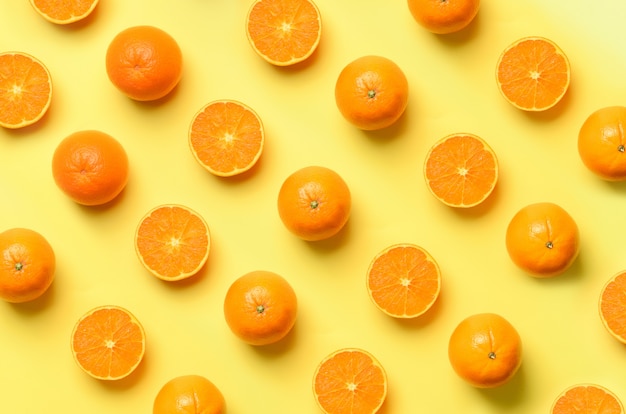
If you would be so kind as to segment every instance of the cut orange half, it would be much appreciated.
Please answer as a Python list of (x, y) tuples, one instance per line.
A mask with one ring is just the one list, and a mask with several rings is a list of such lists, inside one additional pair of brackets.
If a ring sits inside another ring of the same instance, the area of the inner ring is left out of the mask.
[(91, 14), (98, 4), (98, 0), (30, 0), (31, 4), (34, 8), (42, 17), (51, 22), (57, 24), (70, 24), (82, 20)]
[(621, 342), (626, 344), (626, 319), (624, 315), (626, 315), (626, 271), (621, 271), (612, 277), (604, 286), (601, 292), (599, 303), (599, 313), (603, 324), (609, 333), (616, 339)]
[(550, 410), (550, 414), (624, 414), (624, 409), (622, 403), (613, 392), (602, 386), (595, 384), (577, 384), (566, 389), (556, 398)]

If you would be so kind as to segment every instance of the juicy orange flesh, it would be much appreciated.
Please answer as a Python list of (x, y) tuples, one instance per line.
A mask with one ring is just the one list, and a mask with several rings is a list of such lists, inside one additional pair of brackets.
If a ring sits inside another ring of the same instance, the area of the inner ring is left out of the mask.
[(502, 93), (515, 105), (523, 109), (536, 110), (546, 109), (558, 102), (565, 93), (569, 85), (569, 64), (566, 57), (549, 41), (534, 38), (524, 40), (512, 46), (504, 52), (499, 63), (497, 77)]
[(609, 283), (604, 288), (601, 296), (600, 309), (601, 318), (609, 330), (620, 338), (624, 342), (626, 342), (626, 273), (619, 274)]
[(211, 171), (227, 174), (248, 169), (258, 158), (262, 149), (264, 137), (261, 122), (256, 114), (244, 106), (233, 102), (217, 102), (206, 106), (195, 118), (191, 126), (190, 143), (197, 159)]
[(370, 356), (358, 351), (343, 351), (332, 356), (321, 364), (315, 377), (314, 390), (319, 403), (327, 412), (337, 414), (375, 413), (382, 404), (386, 395), (386, 377), (382, 368)]
[(138, 229), (136, 242), (138, 250), (144, 263), (153, 271), (166, 278), (175, 278), (197, 272), (207, 259), (210, 244), (208, 229), (201, 218), (189, 210), (176, 206), (169, 206), (156, 209), (142, 221)]
[(433, 304), (437, 297), (440, 289), (440, 279), (438, 265), (420, 248), (408, 246), (399, 246), (386, 251), (375, 259), (368, 273), (368, 288), (373, 299), (378, 306), (390, 315), (401, 317), (410, 317), (417, 316), (423, 313)]
[(122, 310), (114, 308), (104, 308), (95, 311), (82, 319), (78, 324), (72, 339), (72, 348), (78, 363), (88, 372), (97, 378), (108, 379), (120, 378), (129, 374), (139, 363), (143, 357), (145, 346), (145, 340), (143, 330), (134, 318)]
[(470, 206), (478, 204), (488, 196), (496, 185), (497, 177), (497, 160), (492, 151), (479, 139), (466, 135), (457, 135), (444, 140), (432, 148), (427, 160), (425, 171), (427, 181), (430, 188), (437, 197), (449, 205), (458, 206)]
[(97, 4), (98, 0), (32, 0), (32, 4), (43, 14), (52, 20), (61, 22), (68, 21), (73, 21), (81, 18), (89, 14)]
[(556, 400), (551, 412), (553, 414), (623, 414), (623, 409), (620, 402), (613, 395), (599, 387), (591, 385), (581, 385), (573, 387), (567, 391)]
[(248, 34), (253, 43), (254, 48), (271, 61), (282, 63), (297, 61), (310, 55), (318, 44), (321, 28), (320, 17), (316, 8), (309, 0), (263, 0), (256, 3), (250, 11), (247, 24)]
[(42, 114), (49, 105), (51, 92), (51, 80), (48, 72), (42, 64), (25, 55), (8, 53), (0, 55), (0, 124), (13, 125), (18, 126), (40, 118)]

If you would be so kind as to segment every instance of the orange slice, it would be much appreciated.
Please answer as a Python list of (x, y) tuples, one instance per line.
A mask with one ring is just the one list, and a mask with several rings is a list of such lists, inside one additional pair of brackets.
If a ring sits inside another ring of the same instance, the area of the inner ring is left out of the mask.
[(497, 157), (489, 145), (481, 138), (475, 135), (466, 133), (448, 135), (433, 145), (427, 154), (424, 166), (424, 175), (428, 188), (435, 197), (445, 204), (452, 207), (469, 208), (482, 203), (493, 191), (497, 183), (499, 171)]
[(367, 272), (367, 289), (371, 299), (378, 308), (389, 316), (400, 318), (413, 318), (424, 314), (435, 302), (440, 292), (441, 286), (441, 276), (439, 266), (429, 253), (421, 247), (410, 244), (397, 244), (388, 247), (376, 255), (371, 262)]
[(75, 360), (81, 369), (93, 377), (102, 380), (119, 380), (131, 374), (141, 362), (145, 352), (145, 332), (139, 321), (127, 310), (118, 306), (102, 306), (93, 309), (82, 316), (75, 325), (71, 335), (71, 349)]
[(385, 370), (379, 362), (367, 351), (355, 348), (346, 348), (334, 352), (324, 358), (315, 371), (313, 382), (313, 392), (318, 405), (325, 414), (374, 414), (380, 409), (384, 402), (387, 394), (387, 378)]
[(42, 17), (51, 22), (57, 24), (70, 24), (81, 20), (89, 16), (98, 4), (98, 0), (30, 0), (31, 4), (34, 8)]
[(0, 126), (7, 128), (16, 129), (33, 124), (42, 118), (50, 106), (52, 94), (52, 84), (50, 72), (43, 63), (31, 55), (20, 52), (6, 52), (0, 54)]
[(279, 66), (285, 66), (292, 65), (305, 60), (313, 54), (319, 43), (321, 35), (321, 18), (319, 10), (315, 3), (310, 0), (256, 0), (249, 10), (246, 20), (246, 31), (249, 42), (255, 52), (269, 63)]
[(610, 334), (619, 341), (626, 344), (626, 287), (626, 271), (622, 271), (613, 276), (604, 286), (601, 292), (599, 304), (599, 313), (603, 324)]
[(135, 245), (137, 256), (146, 269), (158, 278), (167, 281), (175, 281), (185, 279), (194, 275), (203, 267), (208, 258), (210, 247), (210, 232), (206, 221), (196, 212), (185, 206), (172, 204), (156, 206), (142, 218), (137, 228), (135, 236)]
[(544, 111), (556, 105), (566, 93), (570, 83), (570, 67), (569, 60), (561, 49), (551, 40), (540, 37), (526, 37), (516, 41), (505, 49), (500, 56), (497, 63), (496, 78), (498, 87), (505, 99), (518, 109), (529, 111)]
[(245, 104), (231, 100), (220, 100), (209, 103), (195, 114), (189, 130), (189, 143), (191, 151), (198, 163), (214, 175), (226, 177), (240, 174), (252, 168), (261, 156), (264, 144), (264, 128), (261, 120), (255, 111)]
[(602, 386), (594, 384), (579, 384), (570, 387), (563, 391), (556, 399), (551, 407), (550, 414), (624, 414), (624, 409), (621, 402), (614, 393)]

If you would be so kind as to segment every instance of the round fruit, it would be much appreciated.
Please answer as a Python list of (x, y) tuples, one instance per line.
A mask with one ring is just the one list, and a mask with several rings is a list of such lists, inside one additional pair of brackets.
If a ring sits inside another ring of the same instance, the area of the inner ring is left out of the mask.
[(153, 406), (153, 414), (221, 414), (225, 413), (226, 407), (224, 396), (216, 386), (205, 377), (198, 375), (184, 375), (172, 379), (165, 383), (156, 395)]
[(624, 414), (624, 407), (621, 401), (613, 392), (601, 385), (588, 383), (573, 385), (562, 391), (554, 401), (549, 414)]
[(626, 115), (626, 106), (611, 106), (599, 109), (592, 113), (584, 122), (579, 132), (578, 139), (578, 151), (581, 159), (586, 167), (601, 178), (610, 181), (620, 181), (626, 179), (626, 137), (625, 133)]
[(478, 12), (480, 4), (480, 0), (408, 0), (409, 10), (416, 21), (422, 26), (429, 31), (436, 34), (447, 34), (460, 31), (469, 25), (473, 20)]

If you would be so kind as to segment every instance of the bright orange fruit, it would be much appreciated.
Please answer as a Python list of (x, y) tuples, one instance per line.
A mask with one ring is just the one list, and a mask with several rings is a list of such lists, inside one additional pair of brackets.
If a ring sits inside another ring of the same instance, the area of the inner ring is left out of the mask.
[(153, 414), (224, 414), (226, 411), (226, 403), (223, 395), (219, 389), (208, 379), (199, 375), (184, 375), (173, 378), (163, 385), (156, 396), (153, 405)]
[(261, 156), (264, 144), (264, 129), (260, 118), (255, 111), (248, 106), (240, 102), (229, 100), (222, 100), (212, 102), (204, 106), (194, 117), (189, 130), (189, 143), (191, 151), (198, 163), (210, 172), (218, 176), (232, 176), (240, 174), (252, 168)]
[(210, 248), (210, 233), (209, 226), (201, 215), (188, 207), (176, 204), (158, 205), (149, 211), (140, 221), (135, 233), (135, 248), (137, 256), (144, 267), (154, 276), (164, 281), (176, 281), (188, 278), (198, 273), (208, 260)]
[(246, 31), (249, 42), (255, 52), (269, 63), (279, 66), (289, 66), (306, 60), (313, 54), (319, 43), (321, 36), (321, 16), (318, 8), (312, 0), (255, 0), (249, 10), (246, 19)]
[(624, 414), (624, 409), (622, 403), (613, 392), (602, 386), (595, 384), (576, 384), (565, 389), (555, 400), (550, 410), (550, 414)]
[(84, 19), (89, 16), (98, 4), (98, 0), (30, 0), (31, 4), (34, 8), (42, 17), (51, 22), (57, 24), (70, 24)]
[(426, 156), (423, 173), (428, 187), (432, 194), (439, 200), (448, 206), (464, 208), (473, 207), (483, 202), (493, 191), (497, 183), (499, 174), (498, 161), (494, 151), (483, 139), (475, 135), (466, 133), (448, 135), (437, 142), (430, 148)]
[(126, 309), (113, 305), (96, 307), (80, 317), (73, 329), (71, 336), (71, 349), (75, 360), (80, 368), (92, 377), (102, 380), (118, 380), (126, 377), (134, 371), (143, 359), (146, 344), (144, 329), (138, 320)]
[(52, 96), (52, 80), (48, 68), (38, 59), (28, 54), (20, 52), (5, 52), (0, 54), (0, 126), (12, 129), (21, 128), (35, 123), (41, 119), (47, 111), (50, 105)]
[(428, 252), (421, 247), (411, 244), (396, 244), (386, 248), (374, 257), (367, 271), (367, 289), (371, 299), (378, 308), (388, 315), (398, 318), (412, 318), (422, 315), (432, 307), (439, 295), (441, 287), (441, 274), (438, 264)]
[(602, 289), (599, 302), (599, 314), (603, 324), (609, 333), (616, 339), (621, 342), (626, 344), (626, 287), (626, 271), (621, 271), (608, 280)]
[(480, 4), (480, 0), (408, 0), (409, 9), (412, 15), (417, 22), (429, 31), (436, 34), (447, 34), (457, 32), (468, 26), (474, 19), (478, 12)]
[(525, 37), (514, 42), (503, 51), (498, 60), (496, 68), (496, 77), (497, 85), (505, 99), (518, 109), (529, 111), (543, 111), (553, 107), (563, 98), (570, 85), (570, 64), (567, 57), (557, 44), (550, 40), (542, 37)]
[(377, 413), (385, 401), (387, 394), (387, 375), (382, 365), (373, 355), (363, 349), (351, 348), (338, 350), (325, 357), (316, 368), (313, 379), (313, 392), (318, 405), (325, 414), (373, 414)]
[(586, 167), (601, 178), (610, 181), (620, 181), (626, 179), (626, 137), (624, 132), (626, 125), (626, 106), (611, 106), (596, 110), (586, 119), (580, 129), (578, 137), (578, 151), (581, 159)]

